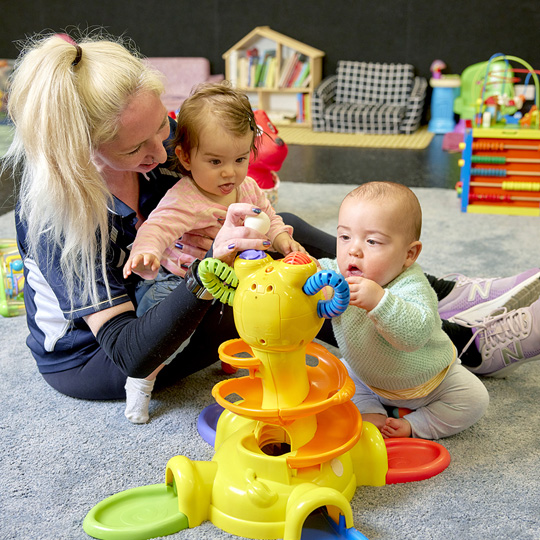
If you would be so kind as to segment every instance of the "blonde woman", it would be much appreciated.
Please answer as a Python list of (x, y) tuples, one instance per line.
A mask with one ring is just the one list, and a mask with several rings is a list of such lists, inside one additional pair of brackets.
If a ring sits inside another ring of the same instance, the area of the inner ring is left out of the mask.
[[(216, 361), (219, 343), (236, 336), (231, 311), (207, 300), (193, 274), (160, 304), (138, 319), (135, 313), (134, 292), (139, 276), (123, 277), (122, 271), (139, 226), (181, 176), (164, 165), (169, 158), (164, 144), (176, 127), (159, 99), (164, 87), (160, 75), (142, 62), (137, 53), (115, 39), (86, 36), (75, 43), (58, 36), (33, 37), (16, 63), (9, 99), (9, 113), (15, 126), (15, 137), (8, 154), (8, 163), (17, 173), (21, 196), (16, 212), (18, 241), (26, 272), (25, 300), (30, 334), (27, 341), (42, 376), (53, 387), (66, 395), (88, 399), (124, 399), (126, 376), (152, 380), (154, 370), (183, 345), (175, 361), (165, 368), (161, 380), (169, 384)], [(255, 215), (261, 210), (247, 204), (232, 204), (214, 242), (212, 255), (230, 261), (236, 250), (268, 248), (268, 237), (241, 226), (245, 215)], [(298, 220), (295, 225), (301, 238), (306, 232), (305, 245), (317, 252), (315, 246), (324, 244), (324, 234)], [(208, 238), (205, 244), (195, 254), (202, 259), (213, 244)], [(143, 400), (148, 393), (143, 386), (137, 393)]]

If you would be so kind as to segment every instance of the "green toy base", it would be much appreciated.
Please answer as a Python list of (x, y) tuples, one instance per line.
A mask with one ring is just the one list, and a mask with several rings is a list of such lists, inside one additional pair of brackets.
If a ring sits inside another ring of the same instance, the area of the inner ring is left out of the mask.
[(175, 533), (189, 526), (187, 517), (178, 511), (178, 499), (172, 487), (165, 483), (139, 487), (118, 493), (98, 503), (86, 516), (83, 523), (83, 528), (86, 533), (95, 538), (102, 540), (145, 540)]

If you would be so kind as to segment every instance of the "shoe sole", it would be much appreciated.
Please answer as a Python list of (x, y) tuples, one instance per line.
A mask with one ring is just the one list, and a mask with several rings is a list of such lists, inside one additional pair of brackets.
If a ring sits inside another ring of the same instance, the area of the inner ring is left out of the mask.
[(537, 300), (540, 296), (540, 279), (535, 279), (537, 280), (519, 291), (510, 298), (502, 307), (503, 307), (510, 311), (524, 307), (528, 307)]
[(447, 320), (453, 323), (455, 318), (459, 318), (460, 322), (464, 321), (471, 324), (480, 321), (497, 309), (505, 307), (510, 311), (522, 307), (526, 307), (531, 304), (540, 297), (540, 271), (532, 276), (512, 289), (498, 297), (490, 301), (479, 304), (453, 316)]
[(476, 374), (483, 377), (496, 378), (504, 378), (511, 374), (514, 370), (518, 368), (531, 361), (540, 360), (540, 356), (536, 356), (528, 359), (521, 360), (506, 367), (491, 373), (483, 374), (478, 373)]

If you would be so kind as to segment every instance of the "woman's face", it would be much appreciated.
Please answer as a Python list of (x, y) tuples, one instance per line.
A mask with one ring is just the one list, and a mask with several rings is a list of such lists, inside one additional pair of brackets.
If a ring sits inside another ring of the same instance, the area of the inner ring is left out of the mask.
[(168, 137), (170, 131), (167, 112), (158, 95), (152, 92), (144, 92), (134, 97), (120, 116), (118, 133), (115, 139), (100, 146), (95, 155), (96, 165), (102, 170), (109, 168), (115, 171), (133, 171), (139, 173), (146, 173), (155, 168), (158, 164), (166, 161), (167, 155), (163, 143)]

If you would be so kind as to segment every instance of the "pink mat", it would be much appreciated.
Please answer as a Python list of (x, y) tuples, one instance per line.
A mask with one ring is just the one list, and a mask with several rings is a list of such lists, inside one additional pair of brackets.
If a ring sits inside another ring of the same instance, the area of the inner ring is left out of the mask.
[(458, 152), (460, 151), (459, 147), (459, 143), (463, 142), (464, 138), (464, 134), (462, 133), (450, 132), (445, 134), (443, 140), (442, 145), (442, 149), (449, 152)]

